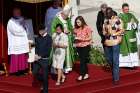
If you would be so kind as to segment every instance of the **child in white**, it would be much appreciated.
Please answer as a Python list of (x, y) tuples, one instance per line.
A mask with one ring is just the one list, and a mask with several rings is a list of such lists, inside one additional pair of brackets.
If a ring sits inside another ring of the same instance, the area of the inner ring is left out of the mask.
[(68, 45), (68, 36), (63, 32), (64, 30), (63, 26), (60, 24), (59, 23), (56, 27), (56, 33), (54, 33), (52, 37), (53, 41), (53, 62), (52, 66), (57, 70), (58, 78), (57, 76), (57, 81), (56, 85), (61, 85), (59, 84), (64, 82), (66, 77), (65, 76), (63, 72), (64, 63), (66, 54), (66, 49)]

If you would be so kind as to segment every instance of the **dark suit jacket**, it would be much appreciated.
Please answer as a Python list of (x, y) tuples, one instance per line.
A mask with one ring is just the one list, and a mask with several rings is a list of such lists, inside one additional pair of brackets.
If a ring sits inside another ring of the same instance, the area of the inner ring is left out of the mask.
[(104, 40), (104, 36), (102, 30), (103, 32), (103, 27), (105, 16), (103, 12), (101, 11), (99, 11), (97, 17), (96, 25), (97, 29), (98, 32), (101, 37), (102, 41), (102, 44)]
[(43, 58), (48, 58), (50, 55), (52, 47), (52, 39), (50, 35), (49, 37), (48, 33), (45, 37), (40, 36), (35, 39), (35, 44), (36, 48), (35, 49), (35, 53), (42, 57)]

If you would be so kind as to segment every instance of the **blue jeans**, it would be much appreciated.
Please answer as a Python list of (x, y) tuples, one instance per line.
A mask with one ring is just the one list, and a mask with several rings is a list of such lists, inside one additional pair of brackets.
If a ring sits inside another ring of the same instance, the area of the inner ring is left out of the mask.
[(113, 82), (114, 81), (118, 81), (119, 79), (119, 57), (120, 49), (120, 45), (117, 45), (113, 46), (105, 46), (105, 54), (108, 62), (112, 67)]

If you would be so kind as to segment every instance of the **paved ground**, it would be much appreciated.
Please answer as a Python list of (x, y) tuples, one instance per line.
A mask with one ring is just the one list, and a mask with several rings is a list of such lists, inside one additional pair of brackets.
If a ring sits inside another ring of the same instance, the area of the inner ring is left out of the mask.
[(93, 30), (94, 31), (93, 35), (94, 43), (95, 46), (101, 46), (100, 40), (100, 36), (98, 34), (96, 28), (96, 22), (97, 14), (99, 10), (99, 8), (102, 3), (106, 3), (115, 10), (119, 13), (120, 11), (121, 13), (121, 7), (122, 3), (126, 2), (129, 3), (131, 11), (138, 17), (136, 18), (140, 18), (140, 8), (139, 3), (140, 5), (140, 0), (80, 0), (80, 6), (78, 7), (79, 11), (79, 14), (83, 16), (88, 24)]

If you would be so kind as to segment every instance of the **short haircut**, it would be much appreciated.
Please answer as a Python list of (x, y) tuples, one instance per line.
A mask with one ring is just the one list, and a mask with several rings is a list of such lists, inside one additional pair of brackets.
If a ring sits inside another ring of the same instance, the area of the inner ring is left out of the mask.
[(22, 11), (21, 7), (20, 7), (16, 5), (17, 6), (13, 6), (12, 8), (13, 12), (14, 10), (18, 10)]
[(122, 8), (127, 7), (129, 7), (129, 4), (127, 3), (123, 3), (122, 6)]
[(56, 26), (56, 30), (59, 26), (62, 31), (63, 32), (64, 32), (64, 28), (62, 24), (57, 24)]
[(102, 3), (104, 4), (101, 4), (100, 8), (107, 8), (108, 7), (106, 3)]
[(116, 12), (110, 7), (109, 6), (106, 10), (106, 14), (105, 14), (107, 19), (109, 19), (113, 16), (117, 16), (117, 12)]
[(45, 26), (42, 24), (38, 26), (38, 30), (45, 30)]

